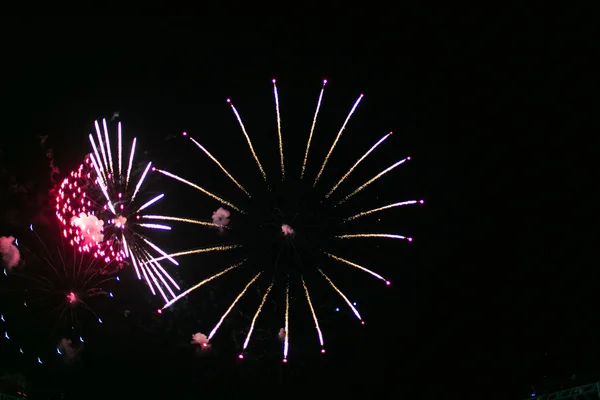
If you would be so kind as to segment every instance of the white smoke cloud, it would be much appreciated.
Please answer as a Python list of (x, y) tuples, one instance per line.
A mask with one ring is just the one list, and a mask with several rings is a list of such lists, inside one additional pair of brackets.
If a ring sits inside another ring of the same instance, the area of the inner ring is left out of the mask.
[(192, 339), (191, 344), (195, 344), (199, 345), (203, 349), (209, 349), (210, 347), (209, 340), (207, 336), (204, 334), (199, 332), (192, 335)]
[(72, 346), (72, 339), (62, 338), (57, 345), (57, 348), (61, 353), (64, 357), (65, 362), (70, 362), (74, 360), (79, 352), (80, 351)]
[(81, 212), (79, 216), (73, 216), (70, 221), (72, 226), (78, 227), (84, 239), (84, 244), (95, 244), (103, 241), (103, 228), (104, 222), (93, 215), (89, 215)]
[(214, 224), (219, 225), (221, 231), (224, 228), (229, 224), (230, 220), (229, 218), (231, 214), (230, 211), (227, 210), (223, 208), (219, 208), (214, 212), (212, 216), (212, 220)]
[(283, 341), (285, 339), (286, 333), (285, 328), (281, 328), (278, 334), (278, 338)]
[(281, 228), (284, 236), (293, 236), (295, 232), (293, 228), (292, 227), (286, 224), (283, 224)]
[(0, 237), (0, 252), (2, 256), (2, 259), (9, 271), (18, 265), (20, 258), (20, 253), (18, 247), (14, 243), (15, 239), (11, 236), (9, 237)]

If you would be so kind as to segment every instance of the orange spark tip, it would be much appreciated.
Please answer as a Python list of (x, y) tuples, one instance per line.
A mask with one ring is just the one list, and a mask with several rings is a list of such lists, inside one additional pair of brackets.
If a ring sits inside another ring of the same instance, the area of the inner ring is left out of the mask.
[(325, 354), (325, 349), (321, 349), (321, 353), (324, 354)]
[(386, 281), (386, 285), (389, 286), (391, 285), (391, 282), (390, 281)]
[(361, 321), (361, 325), (365, 325), (365, 322), (363, 321)]
[(389, 135), (392, 135), (394, 133), (391, 131), (390, 130)]
[(160, 309), (158, 309), (157, 312), (158, 314), (162, 314), (162, 310)]
[(238, 357), (239, 359), (243, 359), (244, 358), (243, 354), (239, 354)]
[(283, 363), (287, 363), (287, 359), (285, 357), (282, 361)]

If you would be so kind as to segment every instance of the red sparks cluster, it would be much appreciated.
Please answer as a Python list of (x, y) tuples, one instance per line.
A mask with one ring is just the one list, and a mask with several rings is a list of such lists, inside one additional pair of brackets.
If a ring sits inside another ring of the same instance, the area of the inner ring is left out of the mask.
[[(97, 258), (104, 258), (106, 265), (113, 261), (122, 262), (125, 257), (124, 251), (113, 247), (112, 240), (98, 240), (98, 238), (90, 237), (90, 230), (84, 226), (76, 224), (73, 220), (74, 217), (79, 217), (83, 214), (87, 216), (96, 216), (100, 221), (102, 212), (107, 210), (107, 205), (100, 203), (101, 198), (95, 198), (94, 194), (102, 193), (90, 159), (86, 158), (84, 163), (76, 170), (71, 172), (69, 177), (65, 178), (59, 188), (56, 198), (56, 214), (62, 226), (62, 234), (69, 242), (73, 246), (81, 253), (91, 253)], [(99, 231), (103, 234), (104, 228), (100, 227)]]

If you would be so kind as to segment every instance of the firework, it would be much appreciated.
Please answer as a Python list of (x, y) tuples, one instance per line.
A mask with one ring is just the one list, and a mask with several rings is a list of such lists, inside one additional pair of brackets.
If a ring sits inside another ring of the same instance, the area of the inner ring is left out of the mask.
[[(294, 308), (294, 291), (302, 292), (301, 297), (306, 299), (314, 322), (321, 353), (325, 353), (324, 338), (313, 302), (313, 296), (322, 294), (316, 291), (309, 291), (309, 273), (320, 279), (347, 304), (359, 321), (364, 324), (363, 318), (355, 306), (325, 270), (326, 266), (333, 265), (350, 267), (368, 274), (390, 286), (390, 280), (359, 264), (328, 251), (326, 245), (332, 239), (391, 239), (413, 241), (410, 237), (395, 233), (359, 232), (347, 232), (347, 228), (352, 221), (371, 214), (398, 207), (419, 204), (423, 204), (423, 200), (410, 200), (382, 206), (365, 211), (341, 214), (342, 204), (366, 189), (370, 185), (410, 159), (405, 157), (366, 182), (337, 199), (333, 198), (350, 176), (392, 133), (385, 134), (373, 145), (338, 179), (323, 192), (319, 184), (324, 178), (324, 172), (345, 130), (363, 98), (362, 93), (354, 102), (317, 172), (316, 177), (307, 185), (305, 179), (310, 151), (327, 81), (323, 81), (303, 156), (299, 179), (295, 181), (292, 174), (287, 174), (284, 156), (284, 142), (277, 83), (272, 80), (275, 106), (275, 126), (279, 151), (280, 183), (270, 182), (255, 149), (238, 109), (227, 99), (248, 146), (252, 157), (268, 189), (261, 193), (253, 191), (252, 196), (223, 164), (201, 144), (187, 133), (182, 134), (205, 154), (246, 196), (236, 200), (225, 199), (196, 183), (167, 171), (156, 169), (159, 173), (192, 187), (215, 201), (215, 206), (226, 207), (238, 213), (231, 216), (232, 225), (226, 227), (232, 234), (241, 230), (240, 243), (235, 242), (165, 255), (154, 260), (191, 254), (238, 249), (245, 253), (244, 260), (209, 276), (171, 300), (162, 308), (161, 312), (203, 285), (231, 271), (239, 272), (252, 267), (260, 269), (240, 292), (218, 321), (208, 338), (212, 339), (223, 322), (253, 284), (265, 288), (261, 299), (255, 311), (238, 358), (243, 359), (259, 316), (264, 308), (267, 297), (277, 296), (277, 301), (285, 302), (280, 338), (283, 342), (283, 362), (287, 362), (290, 345), (289, 329), (293, 321), (291, 314)], [(290, 212), (282, 206), (283, 201), (292, 204)], [(314, 212), (304, 215), (309, 208)], [(264, 277), (268, 277), (269, 283), (264, 282)]]
[(114, 266), (103, 264), (101, 259), (94, 257), (90, 252), (79, 252), (74, 248), (65, 244), (66, 239), (58, 234), (40, 231), (31, 224), (29, 234), (22, 237), (18, 246), (21, 262), (7, 274), (3, 282), (1, 319), (2, 330), (7, 349), (42, 364), (49, 358), (51, 352), (67, 361), (71, 361), (81, 348), (84, 341), (84, 334), (98, 328), (105, 322), (102, 317), (115, 306), (110, 306), (118, 280)]
[[(118, 121), (117, 128), (117, 154), (115, 163), (106, 118), (102, 122), (102, 135), (99, 122), (95, 121), (96, 137), (90, 133), (89, 138), (93, 152), (86, 157), (84, 162), (63, 181), (59, 188), (56, 198), (56, 214), (62, 225), (62, 234), (79, 252), (92, 254), (106, 265), (114, 263), (122, 267), (128, 259), (134, 267), (137, 277), (146, 281), (152, 294), (160, 293), (165, 302), (175, 297), (175, 291), (181, 290), (177, 283), (159, 262), (153, 259), (155, 254), (166, 255), (164, 251), (145, 236), (151, 230), (170, 231), (172, 226), (151, 222), (155, 220), (195, 223), (199, 222), (191, 219), (153, 215), (144, 215), (143, 212), (164, 198), (164, 193), (147, 193), (142, 189), (152, 165), (150, 161), (139, 171), (134, 170), (137, 138), (132, 141), (126, 169), (124, 163), (122, 125)], [(164, 257), (173, 264), (178, 265), (173, 257)]]

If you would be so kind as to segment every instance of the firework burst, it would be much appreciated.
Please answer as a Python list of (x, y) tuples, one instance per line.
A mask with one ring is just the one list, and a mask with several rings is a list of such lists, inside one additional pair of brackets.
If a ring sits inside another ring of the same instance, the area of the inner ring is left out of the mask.
[(110, 265), (103, 265), (102, 260), (87, 252), (79, 252), (74, 248), (65, 244), (65, 239), (60, 236), (39, 232), (31, 224), (29, 234), (22, 237), (18, 246), (20, 254), (20, 263), (4, 276), (2, 288), (2, 306), (1, 317), (3, 340), (7, 341), (6, 348), (27, 357), (31, 357), (41, 364), (48, 359), (50, 348), (56, 356), (64, 356), (66, 361), (73, 359), (82, 346), (86, 332), (96, 329), (104, 323), (102, 316), (107, 310), (106, 304), (114, 298), (113, 292), (119, 280), (114, 267)]
[(197, 221), (157, 215), (144, 215), (143, 212), (164, 198), (163, 193), (149, 195), (142, 189), (152, 165), (151, 161), (138, 171), (134, 170), (137, 138), (132, 141), (128, 159), (124, 159), (124, 154), (121, 122), (117, 122), (117, 156), (114, 158), (106, 119), (103, 119), (101, 131), (99, 122), (95, 121), (96, 137), (90, 133), (89, 138), (93, 152), (86, 157), (84, 163), (61, 182), (56, 199), (56, 214), (62, 225), (62, 235), (80, 252), (91, 253), (105, 265), (114, 263), (122, 267), (126, 260), (130, 260), (136, 272), (138, 279), (144, 279), (153, 294), (160, 293), (165, 302), (177, 296), (174, 292), (180, 290), (179, 286), (158, 260), (154, 260), (154, 255), (159, 254), (176, 266), (178, 262), (146, 237), (148, 230), (170, 231), (171, 227), (162, 223), (153, 223), (152, 220), (180, 220), (193, 223)]
[[(203, 187), (171, 172), (156, 168), (157, 172), (194, 188), (221, 205), (234, 211), (228, 233), (235, 240), (226, 245), (196, 249), (169, 255), (173, 257), (198, 253), (239, 249), (244, 252), (243, 259), (194, 285), (169, 301), (162, 310), (172, 306), (180, 299), (209, 282), (231, 271), (241, 271), (246, 268), (254, 268), (245, 285), (210, 332), (207, 339), (212, 339), (225, 319), (253, 285), (261, 285), (264, 289), (261, 300), (254, 312), (239, 358), (243, 358), (258, 319), (268, 297), (276, 296), (285, 304), (280, 337), (283, 343), (283, 361), (287, 363), (290, 344), (290, 314), (294, 308), (292, 302), (295, 292), (308, 303), (322, 353), (326, 353), (324, 339), (309, 288), (309, 274), (326, 285), (346, 303), (360, 322), (364, 324), (363, 317), (326, 270), (330, 266), (337, 268), (343, 266), (362, 271), (379, 280), (387, 287), (391, 282), (381, 274), (331, 251), (334, 241), (369, 238), (411, 241), (410, 237), (394, 233), (362, 232), (348, 232), (352, 227), (351, 222), (371, 214), (394, 208), (418, 204), (422, 204), (423, 200), (408, 200), (361, 211), (346, 212), (342, 205), (388, 173), (410, 160), (410, 156), (403, 158), (343, 195), (334, 200), (342, 185), (364, 160), (391, 136), (391, 132), (383, 136), (374, 144), (334, 183), (326, 183), (324, 172), (348, 124), (363, 98), (362, 93), (354, 102), (325, 157), (318, 167), (318, 172), (314, 178), (307, 178), (307, 166), (327, 80), (323, 82), (303, 153), (302, 164), (298, 175), (286, 173), (285, 144), (277, 84), (272, 80), (277, 132), (279, 175), (277, 180), (269, 179), (239, 112), (229, 98), (227, 100), (246, 142), (253, 160), (266, 185), (262, 193), (248, 191), (204, 146), (186, 133), (183, 134), (211, 160), (240, 191), (240, 198), (236, 200), (225, 199)], [(278, 286), (283, 291), (279, 294), (273, 294)]]

